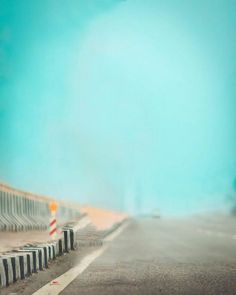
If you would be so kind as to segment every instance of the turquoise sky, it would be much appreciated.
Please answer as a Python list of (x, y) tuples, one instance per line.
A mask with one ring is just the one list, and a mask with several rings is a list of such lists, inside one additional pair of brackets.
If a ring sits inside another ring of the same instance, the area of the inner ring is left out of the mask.
[(236, 172), (236, 2), (232, 0), (181, 0), (145, 0), (69, 0), (0, 0), (0, 179), (17, 187), (66, 199), (134, 212), (145, 212), (158, 207), (164, 213), (178, 214), (197, 212), (209, 209), (220, 208), (226, 204)]

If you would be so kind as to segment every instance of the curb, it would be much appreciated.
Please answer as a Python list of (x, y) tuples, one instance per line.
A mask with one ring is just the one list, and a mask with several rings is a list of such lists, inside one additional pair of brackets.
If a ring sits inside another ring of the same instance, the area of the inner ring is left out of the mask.
[(104, 239), (111, 234), (121, 226), (128, 221), (128, 218), (125, 218), (125, 219), (116, 223), (108, 229), (106, 230), (102, 230), (94, 235), (94, 231), (96, 231), (96, 229), (95, 227), (91, 227), (87, 233), (87, 235), (84, 235), (77, 237), (77, 243), (79, 247), (89, 247), (102, 246), (104, 243)]
[[(44, 270), (48, 268), (48, 263), (53, 260), (62, 255), (68, 253), (72, 250), (76, 250), (78, 245), (83, 246), (76, 237), (79, 231), (79, 230), (75, 225), (75, 223), (71, 223), (62, 227), (62, 237), (57, 240), (44, 243), (36, 244), (28, 244), (16, 250), (2, 254), (0, 254), (0, 289), (14, 283), (19, 280), (22, 280), (32, 275)], [(122, 225), (122, 224), (128, 220), (126, 219), (122, 221), (117, 223), (101, 235), (98, 240), (86, 241), (90, 244), (85, 243), (84, 246), (103, 246), (103, 239), (114, 231)]]
[(48, 268), (48, 262), (57, 259), (55, 258), (62, 255), (65, 253), (69, 253), (70, 250), (75, 250), (77, 246), (75, 236), (76, 232), (74, 231), (73, 226), (65, 226), (62, 230), (62, 238), (55, 241), (45, 243), (37, 244), (28, 244), (20, 248), (20, 249), (5, 253), (0, 255), (0, 287), (6, 287), (20, 279), (22, 280), (30, 276), (34, 273), (39, 273), (37, 272)]

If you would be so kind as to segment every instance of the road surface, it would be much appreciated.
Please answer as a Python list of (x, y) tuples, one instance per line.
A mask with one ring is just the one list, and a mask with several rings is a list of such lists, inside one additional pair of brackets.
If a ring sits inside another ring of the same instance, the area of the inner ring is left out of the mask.
[[(147, 218), (131, 221), (124, 231), (110, 243), (106, 249), (79, 275), (68, 286), (64, 285), (61, 294), (66, 295), (78, 294), (82, 295), (139, 294), (184, 294), (188, 295), (195, 294), (203, 295), (208, 294), (236, 294), (236, 219), (191, 218), (187, 219), (157, 219)], [(33, 282), (28, 282), (28, 287), (24, 290), (24, 294), (32, 294), (34, 289)], [(90, 253), (98, 248), (90, 249)], [(56, 267), (62, 267), (61, 263)], [(45, 276), (45, 285), (47, 280)], [(48, 280), (52, 279), (52, 275)]]
[(76, 279), (64, 290), (63, 295), (80, 294), (104, 294), (184, 294), (188, 295), (193, 294), (236, 294), (236, 240), (234, 239), (233, 224), (230, 224), (232, 235), (228, 228), (226, 228), (205, 222), (169, 220), (143, 220), (132, 222), (128, 228), (123, 232), (104, 254), (99, 257), (95, 262), (91, 264), (85, 272)]

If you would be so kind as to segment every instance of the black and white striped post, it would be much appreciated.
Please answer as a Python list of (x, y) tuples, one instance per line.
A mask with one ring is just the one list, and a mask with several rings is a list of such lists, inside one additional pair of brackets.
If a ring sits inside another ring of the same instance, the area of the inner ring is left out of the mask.
[(52, 240), (55, 240), (57, 237), (57, 227), (56, 212), (58, 208), (58, 204), (56, 202), (52, 202), (49, 204), (49, 208), (51, 212), (50, 225), (50, 229), (49, 234)]

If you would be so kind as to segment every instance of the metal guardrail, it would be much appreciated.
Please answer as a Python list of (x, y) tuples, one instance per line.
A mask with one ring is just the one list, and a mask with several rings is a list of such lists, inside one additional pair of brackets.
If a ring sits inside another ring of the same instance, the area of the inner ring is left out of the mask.
[[(41, 230), (48, 230), (49, 224), (50, 212), (48, 206), (49, 203), (55, 201), (55, 199), (48, 197), (46, 197), (31, 193), (18, 190), (4, 184), (0, 184), (0, 231), (18, 231)], [(57, 214), (57, 218), (59, 225), (61, 225), (80, 216), (80, 212), (76, 206), (60, 201), (58, 201), (59, 207)]]

